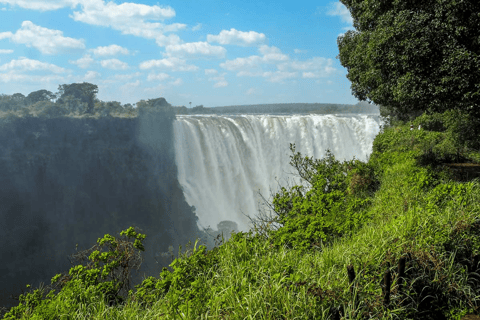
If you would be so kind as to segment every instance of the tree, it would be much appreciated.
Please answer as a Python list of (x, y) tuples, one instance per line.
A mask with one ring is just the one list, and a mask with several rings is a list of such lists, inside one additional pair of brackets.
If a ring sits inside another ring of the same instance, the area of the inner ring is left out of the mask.
[(480, 2), (476, 0), (427, 0), (421, 1), (405, 0), (382, 1), (340, 0), (351, 12), (356, 30), (348, 31), (337, 39), (340, 63), (348, 70), (347, 78), (351, 81), (352, 94), (361, 101), (371, 101), (387, 110), (400, 120), (410, 120), (425, 111), (442, 112), (455, 107), (480, 120), (480, 26)]
[(73, 83), (69, 85), (67, 84), (59, 85), (59, 91), (58, 95), (60, 96), (58, 103), (63, 103), (64, 98), (68, 96), (72, 96), (77, 99), (78, 99), (82, 102), (87, 103), (87, 108), (86, 113), (93, 113), (95, 103), (96, 99), (96, 95), (98, 92), (98, 86), (87, 82), (82, 83)]
[(56, 95), (49, 91), (42, 89), (44, 90), (40, 90), (32, 92), (26, 97), (26, 102), (28, 105), (32, 105), (40, 101), (50, 101), (56, 98)]

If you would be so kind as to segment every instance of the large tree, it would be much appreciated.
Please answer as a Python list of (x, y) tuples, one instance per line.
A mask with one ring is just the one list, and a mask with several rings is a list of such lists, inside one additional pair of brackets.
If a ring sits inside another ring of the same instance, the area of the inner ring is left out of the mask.
[(26, 102), (30, 105), (32, 105), (40, 101), (50, 101), (56, 98), (56, 95), (49, 91), (44, 89), (36, 91), (30, 93), (26, 98)]
[(56, 102), (62, 103), (65, 97), (70, 96), (80, 100), (81, 102), (89, 104), (86, 111), (88, 113), (93, 113), (96, 97), (97, 92), (98, 94), (98, 86), (87, 82), (77, 83), (59, 85), (59, 91), (58, 95), (60, 96), (59, 101)]
[(348, 31), (337, 39), (340, 63), (348, 70), (347, 78), (351, 81), (352, 94), (362, 101), (367, 100), (388, 109), (399, 120), (409, 120), (429, 109), (438, 112), (456, 108), (480, 119), (480, 0), (339, 0), (348, 8), (353, 18), (355, 30)]

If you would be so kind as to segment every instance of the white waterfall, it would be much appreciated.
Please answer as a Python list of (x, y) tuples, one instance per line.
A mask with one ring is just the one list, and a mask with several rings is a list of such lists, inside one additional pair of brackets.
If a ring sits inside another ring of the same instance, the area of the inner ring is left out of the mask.
[(296, 143), (296, 148), (302, 155), (319, 159), (324, 157), (326, 149), (330, 149), (337, 159), (341, 161), (355, 158), (365, 162), (372, 151), (373, 140), (379, 131), (381, 121), (378, 115), (199, 115), (178, 116), (174, 123), (175, 151), (179, 182), (183, 188), (186, 200), (190, 205), (195, 206), (199, 227), (210, 227), (216, 231), (219, 221), (229, 220), (237, 223), (239, 231), (248, 231), (252, 226), (245, 214), (255, 218), (258, 214), (258, 204), (262, 202), (257, 190), (268, 200), (272, 201), (270, 189), (274, 194), (282, 186), (298, 184), (301, 179), (289, 173), (296, 173), (295, 169), (289, 165), (291, 153), (289, 149), (290, 143)]

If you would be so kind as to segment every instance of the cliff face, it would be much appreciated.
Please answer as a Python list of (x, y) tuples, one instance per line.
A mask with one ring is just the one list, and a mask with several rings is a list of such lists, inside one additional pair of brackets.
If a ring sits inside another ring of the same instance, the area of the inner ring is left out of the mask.
[(16, 118), (10, 120), (0, 119), (0, 258), (0, 306), (18, 305), (18, 301), (9, 299), (9, 295), (19, 295), (28, 283), (36, 289), (41, 281), (47, 285), (56, 273), (67, 272), (71, 266), (67, 256), (75, 253), (76, 243), (79, 251), (91, 248), (99, 238), (108, 233), (119, 238), (119, 232), (131, 226), (139, 227), (146, 235), (144, 261), (138, 273), (133, 272), (131, 285), (140, 283), (144, 276), (158, 276), (161, 269), (171, 263), (171, 256), (163, 258), (157, 253), (167, 251), (168, 245), (173, 245), (176, 253), (177, 247), (204, 235), (198, 230), (195, 213), (186, 202), (177, 178), (173, 145), (173, 114), (166, 112), (151, 112), (130, 118), (110, 117), (101, 118), (87, 117), (62, 117), (49, 119), (32, 117)]

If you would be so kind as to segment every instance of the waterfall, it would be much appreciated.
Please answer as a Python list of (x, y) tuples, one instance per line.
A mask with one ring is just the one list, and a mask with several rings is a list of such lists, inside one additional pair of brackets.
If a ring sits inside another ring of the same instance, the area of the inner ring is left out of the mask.
[(379, 115), (192, 115), (178, 116), (174, 123), (175, 154), (179, 180), (188, 203), (196, 208), (199, 227), (209, 227), (216, 231), (218, 222), (227, 220), (236, 222), (240, 231), (247, 231), (253, 226), (245, 215), (249, 215), (253, 218), (258, 215), (259, 205), (262, 201), (258, 191), (270, 202), (271, 196), (283, 186), (299, 184), (300, 180), (289, 163), (292, 154), (289, 148), (290, 143), (296, 143), (296, 148), (302, 155), (320, 159), (325, 156), (326, 149), (330, 149), (337, 159), (341, 161), (355, 158), (363, 161), (367, 160), (372, 151), (373, 140), (379, 131), (381, 123)]

